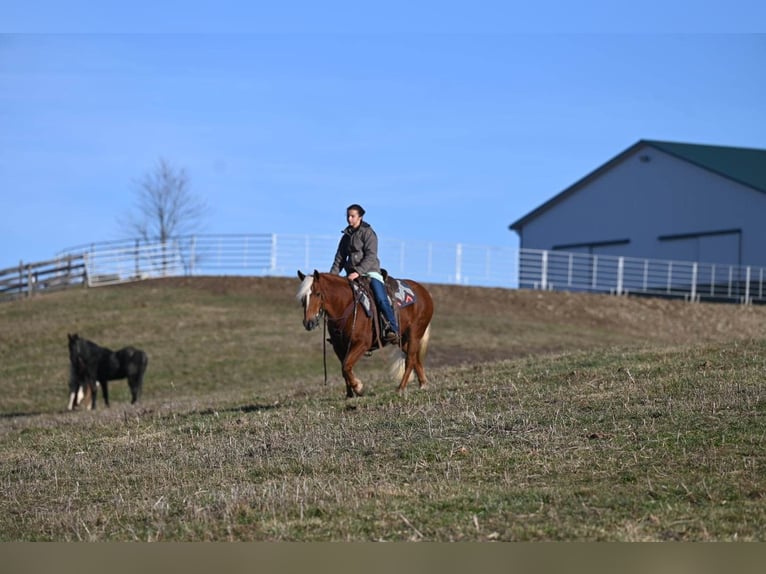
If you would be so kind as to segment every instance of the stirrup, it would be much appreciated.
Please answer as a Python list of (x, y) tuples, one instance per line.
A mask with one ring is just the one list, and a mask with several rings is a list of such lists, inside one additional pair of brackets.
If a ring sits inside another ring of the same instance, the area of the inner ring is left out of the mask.
[(383, 338), (386, 342), (391, 343), (397, 343), (399, 339), (399, 335), (392, 329), (390, 328), (385, 330)]

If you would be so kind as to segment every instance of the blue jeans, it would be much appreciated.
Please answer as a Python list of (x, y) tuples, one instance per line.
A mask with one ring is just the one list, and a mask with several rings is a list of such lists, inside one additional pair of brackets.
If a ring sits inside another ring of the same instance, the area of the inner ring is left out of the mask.
[(384, 316), (397, 334), (399, 330), (394, 312), (389, 302), (384, 284), (380, 281), (374, 278), (370, 278), (370, 284), (376, 299), (376, 303), (383, 312)]

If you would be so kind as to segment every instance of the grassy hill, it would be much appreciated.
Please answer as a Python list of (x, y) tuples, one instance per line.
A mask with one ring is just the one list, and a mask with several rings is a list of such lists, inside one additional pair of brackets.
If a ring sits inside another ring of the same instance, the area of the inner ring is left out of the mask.
[[(71, 291), (0, 304), (0, 437), (1, 459), (0, 540), (763, 540), (766, 520), (765, 439), (766, 308), (662, 300), (432, 285), (436, 308), (427, 368), (432, 388), (397, 395), (383, 353), (363, 360), (358, 367), (368, 395), (347, 401), (336, 357), (327, 355), (328, 384), (324, 384), (322, 334), (303, 330), (295, 278), (194, 277), (152, 281), (106, 288)], [(72, 331), (113, 349), (130, 343), (146, 350), (150, 357), (142, 401), (131, 407), (125, 381), (110, 383), (111, 408), (67, 413), (68, 358), (65, 335)]]

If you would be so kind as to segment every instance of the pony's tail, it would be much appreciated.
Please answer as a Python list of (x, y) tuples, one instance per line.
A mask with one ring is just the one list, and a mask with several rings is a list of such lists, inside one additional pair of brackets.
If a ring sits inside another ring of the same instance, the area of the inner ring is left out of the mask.
[[(396, 347), (391, 362), (389, 370), (391, 377), (396, 382), (400, 382), (404, 375), (406, 362), (406, 357), (400, 348)], [(426, 357), (430, 336), (431, 324), (429, 323), (423, 336), (420, 343), (420, 347), (418, 351), (418, 358), (422, 365)], [(407, 383), (411, 382), (415, 375), (414, 369), (410, 374)]]

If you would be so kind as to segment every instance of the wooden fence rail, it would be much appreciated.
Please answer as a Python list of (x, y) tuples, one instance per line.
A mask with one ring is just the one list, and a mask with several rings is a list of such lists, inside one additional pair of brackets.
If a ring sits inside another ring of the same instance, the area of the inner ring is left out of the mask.
[(38, 293), (46, 292), (87, 285), (87, 277), (86, 254), (74, 254), (47, 261), (32, 263), (21, 263), (17, 266), (0, 270), (0, 299), (12, 299), (32, 296)]

